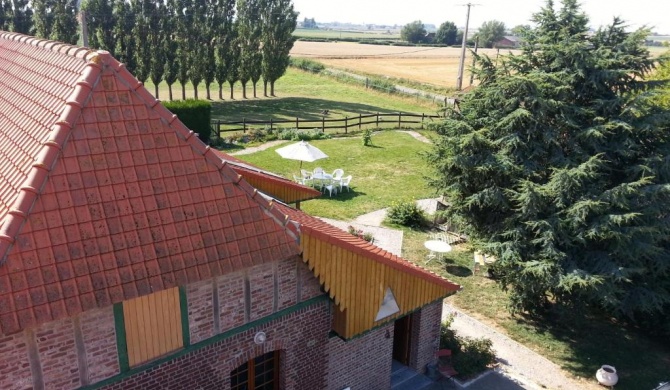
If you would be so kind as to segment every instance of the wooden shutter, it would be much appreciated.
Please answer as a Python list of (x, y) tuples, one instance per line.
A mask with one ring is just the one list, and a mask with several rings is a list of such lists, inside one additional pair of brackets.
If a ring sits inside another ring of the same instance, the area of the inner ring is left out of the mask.
[(123, 302), (123, 308), (129, 364), (132, 367), (156, 358), (183, 347), (183, 339), (180, 304), (179, 289), (173, 288)]

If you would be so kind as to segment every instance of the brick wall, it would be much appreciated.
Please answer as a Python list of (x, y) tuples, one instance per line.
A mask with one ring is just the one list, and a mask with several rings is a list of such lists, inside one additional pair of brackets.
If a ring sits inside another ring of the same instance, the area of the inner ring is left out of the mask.
[(111, 306), (106, 308), (87, 311), (80, 315), (80, 324), (86, 357), (88, 374), (88, 383), (94, 383), (119, 373), (115, 326), (114, 321), (113, 309)]
[(299, 258), (294, 258), (278, 262), (277, 267), (278, 291), (278, 311), (297, 304), (297, 273), (298, 269), (297, 266), (305, 266)]
[(244, 276), (243, 272), (235, 272), (237, 273), (228, 274), (217, 278), (220, 311), (220, 327), (222, 332), (245, 324), (245, 303), (244, 280)]
[(300, 279), (299, 283), (300, 289), (300, 295), (301, 301), (307, 300), (313, 297), (323, 294), (319, 281), (309, 269), (306, 263), (303, 263), (301, 259), (300, 262), (298, 276)]
[(250, 293), (250, 313), (249, 320), (252, 321), (265, 317), (273, 313), (274, 309), (275, 290), (274, 273), (274, 264), (270, 263), (256, 266), (248, 269), (248, 274)]
[[(340, 390), (350, 386), (353, 389), (378, 390), (388, 390), (390, 386), (393, 343), (393, 323), (391, 323), (346, 342), (338, 337), (329, 338), (328, 349), (328, 361), (327, 390)], [(385, 337), (388, 331), (389, 338)]]
[(0, 335), (0, 389), (32, 389), (33, 385), (29, 360), (28, 355), (25, 332), (22, 332), (7, 336)]
[(413, 316), (411, 342), (412, 348), (410, 354), (410, 367), (420, 372), (425, 372), (426, 365), (434, 360), (434, 354), (439, 345), (439, 339), (442, 308), (442, 301), (437, 301), (412, 314)]
[(195, 343), (213, 336), (215, 333), (214, 328), (213, 295), (213, 284), (211, 279), (203, 282), (193, 283), (187, 287), (188, 317), (189, 321), (190, 337), (191, 343)]
[[(329, 302), (322, 301), (292, 313), (213, 344), (174, 359), (110, 385), (102, 389), (134, 389), (138, 388), (167, 389), (184, 388), (185, 383), (189, 389), (217, 389), (228, 390), (230, 386), (229, 373), (245, 361), (273, 350), (281, 350), (280, 361), (284, 384), (281, 388), (300, 390), (324, 389), (325, 384), (326, 354), (330, 321)], [(267, 333), (267, 341), (258, 347), (253, 341), (254, 335), (261, 330)]]
[(45, 388), (56, 389), (69, 389), (81, 386), (78, 367), (78, 360), (74, 336), (74, 328), (72, 323), (72, 319), (68, 319), (50, 322), (39, 327), (35, 332), (35, 338), (40, 361)]

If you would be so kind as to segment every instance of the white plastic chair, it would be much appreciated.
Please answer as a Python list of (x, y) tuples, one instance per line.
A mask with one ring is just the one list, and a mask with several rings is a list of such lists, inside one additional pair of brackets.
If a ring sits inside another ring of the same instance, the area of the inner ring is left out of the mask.
[(321, 176), (325, 173), (324, 172), (323, 168), (319, 167), (315, 168), (314, 168), (313, 172), (313, 176)]
[(352, 175), (348, 175), (340, 180), (340, 188), (342, 192), (345, 187), (346, 187), (348, 192), (350, 191), (350, 183), (352, 179)]
[(329, 181), (325, 181), (322, 187), (322, 191), (325, 193), (326, 189), (329, 193), (329, 195), (331, 198), (334, 191), (336, 195), (337, 193), (337, 187), (333, 180), (327, 180)]

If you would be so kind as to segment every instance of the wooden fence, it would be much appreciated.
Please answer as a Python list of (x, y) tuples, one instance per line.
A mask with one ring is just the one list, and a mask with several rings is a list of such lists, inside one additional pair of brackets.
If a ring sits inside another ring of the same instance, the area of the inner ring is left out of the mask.
[(221, 133), (234, 132), (244, 132), (256, 128), (268, 128), (271, 130), (279, 128), (291, 128), (299, 130), (309, 130), (318, 129), (324, 132), (327, 130), (344, 130), (345, 135), (350, 128), (356, 128), (360, 130), (364, 127), (372, 127), (379, 128), (381, 124), (393, 124), (400, 128), (404, 126), (419, 127), (423, 128), (423, 123), (427, 120), (433, 120), (442, 118), (438, 115), (417, 114), (397, 112), (398, 113), (380, 113), (354, 116), (337, 119), (327, 119), (325, 115), (318, 119), (302, 119), (297, 117), (294, 119), (283, 119), (279, 120), (271, 119), (269, 121), (257, 120), (248, 120), (243, 118), (241, 121), (229, 121), (215, 120), (211, 122), (213, 133), (221, 136)]

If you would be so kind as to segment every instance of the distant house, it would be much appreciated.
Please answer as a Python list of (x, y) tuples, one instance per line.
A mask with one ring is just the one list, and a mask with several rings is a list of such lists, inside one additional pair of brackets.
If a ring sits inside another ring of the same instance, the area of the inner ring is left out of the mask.
[(157, 101), (129, 71), (108, 53), (0, 31), (0, 297), (0, 389), (333, 389), (389, 389), (392, 358), (421, 371), (432, 358), (437, 344), (443, 299), (460, 287), (367, 242), (285, 204), (315, 197), (315, 192), (210, 148)]
[(515, 48), (519, 47), (521, 42), (519, 38), (515, 36), (505, 36), (504, 38), (494, 43), (493, 47), (496, 48)]

